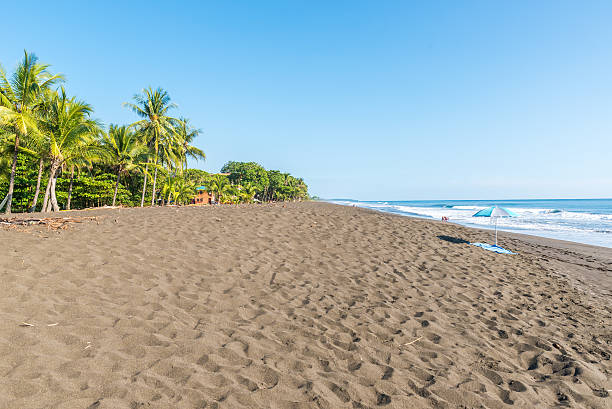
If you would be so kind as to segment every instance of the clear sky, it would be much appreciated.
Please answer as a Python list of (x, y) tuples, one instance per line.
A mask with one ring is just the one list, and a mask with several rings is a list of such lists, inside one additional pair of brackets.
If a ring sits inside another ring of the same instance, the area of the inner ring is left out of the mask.
[(204, 132), (195, 143), (208, 154), (208, 160), (194, 165), (215, 172), (228, 160), (253, 161), (303, 177), (313, 193), (322, 197), (379, 200), (612, 197), (612, 2), (608, 1), (313, 1), (123, 1), (97, 2), (57, 1), (3, 2), (3, 39), (0, 45), (0, 63), (11, 72), (25, 49), (33, 52), (55, 72), (66, 74), (68, 92), (92, 104), (103, 123), (131, 123), (136, 117), (120, 105), (145, 86), (164, 87), (181, 109), (176, 113), (187, 117)]

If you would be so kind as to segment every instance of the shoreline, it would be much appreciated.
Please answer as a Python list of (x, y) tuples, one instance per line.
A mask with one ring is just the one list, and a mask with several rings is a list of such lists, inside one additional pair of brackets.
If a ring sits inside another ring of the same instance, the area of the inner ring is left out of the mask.
[[(581, 231), (577, 234), (568, 237), (567, 232), (556, 233), (553, 231), (514, 227), (506, 225), (507, 226), (498, 226), (498, 231), (502, 232), (541, 237), (550, 239), (590, 245), (600, 247), (604, 247), (612, 249), (612, 235), (600, 237), (586, 231)], [(340, 199), (336, 200), (325, 200), (326, 203), (352, 207), (352, 206), (379, 211), (385, 213), (436, 221), (440, 220), (440, 215), (446, 215), (441, 209), (446, 209), (450, 211), (457, 210), (453, 208), (459, 201), (448, 200), (444, 202), (453, 202), (454, 204), (448, 208), (435, 206), (431, 207), (422, 207), (423, 214), (418, 214), (416, 210), (402, 211), (385, 210), (385, 206), (390, 205), (389, 203), (378, 201), (354, 201), (347, 199)], [(493, 226), (485, 225), (462, 219), (467, 215), (451, 216), (450, 222), (466, 227), (485, 230), (494, 230)], [(433, 203), (438, 201), (411, 201), (401, 202), (392, 203), (393, 206), (405, 206), (397, 203), (405, 203), (409, 208), (412, 203)], [(483, 203), (479, 205), (474, 202), (481, 202), (477, 200), (466, 200), (474, 209), (488, 206)], [(493, 200), (488, 202), (491, 204), (502, 203), (501, 206), (507, 205), (501, 200)], [(586, 201), (594, 201), (599, 200), (607, 202), (612, 201), (612, 199), (583, 199)], [(558, 199), (547, 199), (535, 200), (531, 201), (555, 202)], [(427, 211), (438, 211), (438, 217), (433, 216)], [(527, 207), (522, 210), (543, 210), (538, 208), (531, 208)], [(519, 207), (525, 206), (525, 204), (516, 203), (512, 205)], [(529, 215), (519, 216), (519, 220), (523, 217), (530, 217)], [(551, 213), (557, 213), (561, 211), (556, 209)], [(573, 199), (565, 199), (572, 202), (578, 201)], [(567, 212), (575, 212), (575, 209), (571, 209)], [(382, 207), (370, 206), (368, 205), (379, 205)], [(586, 233), (588, 236), (581, 236)], [(545, 203), (540, 206), (546, 206)], [(527, 202), (531, 200), (524, 200)]]
[[(536, 257), (541, 257), (554, 268), (562, 270), (561, 276), (571, 281), (577, 288), (590, 291), (599, 296), (612, 300), (612, 248), (521, 233), (498, 230), (498, 241), (503, 248), (505, 242), (511, 251), (523, 252)], [(492, 242), (494, 235), (490, 229), (462, 225), (451, 221), (447, 222), (414, 216), (388, 212), (356, 206), (352, 206), (327, 202), (323, 202), (330, 205), (345, 207), (397, 217), (444, 225), (452, 225), (472, 232), (465, 235), (473, 242)], [(586, 282), (589, 287), (584, 287)]]
[(56, 230), (39, 225), (14, 229), (0, 228), (3, 281), (0, 292), (0, 408), (71, 409), (169, 408), (283, 408), (312, 409), (476, 407), (481, 404), (489, 408), (570, 406), (580, 408), (607, 408), (610, 404), (612, 384), (612, 306), (606, 290), (611, 285), (606, 255), (598, 256), (599, 248), (564, 247), (547, 239), (501, 236), (500, 243), (520, 252), (512, 256), (495, 254), (459, 241), (483, 241), (483, 232), (458, 225), (318, 202), (255, 205), (102, 209), (16, 217), (97, 217)]

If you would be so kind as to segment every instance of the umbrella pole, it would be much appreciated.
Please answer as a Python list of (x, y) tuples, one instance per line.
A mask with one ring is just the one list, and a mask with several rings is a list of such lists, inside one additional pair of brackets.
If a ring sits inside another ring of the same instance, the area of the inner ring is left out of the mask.
[(495, 244), (496, 248), (498, 244), (497, 237), (497, 218), (495, 218)]

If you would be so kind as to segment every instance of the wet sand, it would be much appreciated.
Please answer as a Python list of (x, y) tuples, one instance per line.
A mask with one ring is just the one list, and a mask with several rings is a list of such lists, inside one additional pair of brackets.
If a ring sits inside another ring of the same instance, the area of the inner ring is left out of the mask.
[(37, 225), (14, 229), (0, 228), (0, 408), (380, 408), (612, 408), (612, 250), (534, 237), (500, 233), (500, 244), (519, 253), (512, 256), (490, 253), (462, 241), (488, 241), (492, 233), (446, 223), (422, 220), (321, 203), (238, 206), (95, 210), (59, 214), (99, 217), (56, 232)]

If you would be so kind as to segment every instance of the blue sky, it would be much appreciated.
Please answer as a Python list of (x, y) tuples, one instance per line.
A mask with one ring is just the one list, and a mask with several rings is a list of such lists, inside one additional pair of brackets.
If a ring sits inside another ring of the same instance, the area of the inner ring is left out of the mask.
[(257, 161), (269, 169), (280, 169), (305, 178), (312, 193), (322, 197), (382, 200), (612, 197), (612, 1), (538, 1), (295, 1), (169, 2), (132, 0), (119, 2), (9, 2), (3, 5), (3, 41), (0, 47), (0, 63), (11, 72), (26, 48), (67, 77), (67, 91), (92, 104), (103, 123), (130, 123), (136, 118), (120, 104), (147, 85), (165, 87), (180, 108), (178, 112), (204, 131), (195, 144), (207, 152), (208, 160), (194, 166), (216, 172), (228, 160)]

